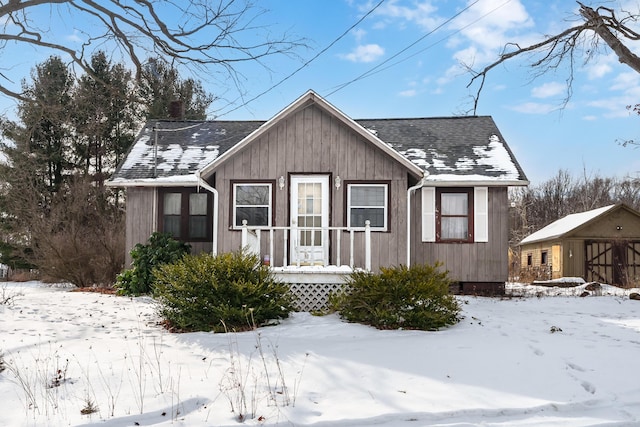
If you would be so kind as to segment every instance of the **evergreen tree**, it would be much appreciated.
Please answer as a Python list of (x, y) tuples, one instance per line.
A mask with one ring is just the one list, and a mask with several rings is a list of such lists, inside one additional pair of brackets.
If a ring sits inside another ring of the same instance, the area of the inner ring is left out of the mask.
[[(206, 120), (206, 111), (215, 98), (204, 90), (201, 83), (190, 78), (182, 80), (177, 70), (165, 61), (159, 58), (150, 58), (144, 66), (142, 80), (140, 87), (141, 95), (146, 105), (146, 117), (150, 119), (158, 119), (181, 118), (187, 120)], [(179, 115), (171, 110), (176, 107), (180, 108)]]
[(28, 154), (33, 160), (29, 165), (35, 178), (42, 181), (46, 187), (46, 191), (52, 194), (58, 191), (71, 166), (68, 160), (68, 151), (70, 144), (71, 130), (69, 126), (69, 119), (72, 108), (72, 92), (75, 81), (65, 65), (59, 57), (52, 56), (42, 64), (37, 65), (32, 74), (33, 83), (29, 84), (23, 81), (23, 91), (36, 101), (34, 102), (21, 102), (18, 107), (18, 116), (22, 126), (13, 126), (13, 140), (16, 146), (18, 155)]
[(91, 57), (92, 76), (86, 75), (80, 78), (75, 92), (73, 122), (77, 131), (74, 150), (77, 166), (82, 174), (91, 175), (96, 182), (101, 185), (122, 158), (134, 140), (136, 128), (141, 119), (135, 112), (139, 110), (136, 106), (131, 73), (121, 64), (112, 64), (107, 58), (105, 52), (99, 51)]

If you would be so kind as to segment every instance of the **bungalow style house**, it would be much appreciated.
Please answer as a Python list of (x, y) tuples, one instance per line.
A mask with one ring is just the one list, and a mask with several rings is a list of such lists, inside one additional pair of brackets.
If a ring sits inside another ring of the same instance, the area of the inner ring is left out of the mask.
[(537, 279), (561, 279), (567, 277), (580, 277), (589, 282), (596, 282), (622, 286), (637, 286), (640, 282), (640, 213), (623, 204), (615, 204), (566, 216), (529, 235), (520, 242), (521, 273)]
[(502, 290), (508, 275), (508, 187), (529, 185), (526, 177), (491, 117), (463, 117), (354, 120), (310, 90), (267, 121), (148, 121), (108, 184), (126, 188), (126, 250), (146, 241), (153, 231), (167, 232), (191, 244), (193, 252), (209, 251), (215, 253), (234, 251), (246, 246), (255, 251), (278, 272), (297, 275), (297, 283), (318, 281), (306, 272), (335, 269), (342, 273), (356, 267), (378, 271), (378, 267), (440, 262), (461, 290)]

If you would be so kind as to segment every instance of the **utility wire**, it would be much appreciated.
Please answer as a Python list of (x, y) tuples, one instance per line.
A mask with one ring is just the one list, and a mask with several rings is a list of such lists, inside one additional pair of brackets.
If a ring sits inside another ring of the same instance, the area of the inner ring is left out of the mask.
[(451, 37), (472, 26), (480, 21), (489, 15), (495, 12), (506, 5), (513, 0), (508, 0), (466, 25), (451, 33), (435, 42), (416, 52), (385, 67), (375, 71), (371, 70), (365, 77), (368, 77), (388, 69), (399, 64), (408, 60), (428, 50), (446, 40)]
[(381, 67), (385, 64), (402, 54), (444, 26), (449, 23), (476, 4), (481, 0), (477, 0), (472, 3), (451, 17), (446, 20), (435, 28), (424, 35), (406, 47), (384, 61), (353, 79), (340, 85), (324, 97), (328, 97), (349, 85), (366, 77), (374, 73), (374, 71)]
[(377, 4), (338, 37), (313, 57), (297, 69), (287, 76), (269, 88), (265, 90), (249, 100), (236, 107), (221, 114), (221, 116), (231, 113), (245, 106), (273, 90), (280, 85), (291, 78), (300, 71), (309, 65), (313, 61), (323, 54), (343, 38), (352, 30), (377, 9), (386, 0), (380, 0)]

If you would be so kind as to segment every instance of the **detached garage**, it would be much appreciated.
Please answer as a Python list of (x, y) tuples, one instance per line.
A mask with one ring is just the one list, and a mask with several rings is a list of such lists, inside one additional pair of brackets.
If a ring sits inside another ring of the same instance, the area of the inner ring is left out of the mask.
[(582, 277), (585, 281), (605, 283), (626, 287), (640, 286), (640, 213), (623, 204), (616, 204), (584, 212), (569, 215), (554, 222), (527, 237), (520, 242), (521, 266), (521, 275), (538, 279), (559, 279), (565, 277)]

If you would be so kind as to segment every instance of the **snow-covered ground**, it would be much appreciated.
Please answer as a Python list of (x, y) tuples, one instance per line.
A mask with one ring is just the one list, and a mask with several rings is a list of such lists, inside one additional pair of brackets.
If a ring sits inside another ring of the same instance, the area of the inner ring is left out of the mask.
[[(600, 296), (577, 297), (585, 287), (569, 288), (510, 286), (514, 293), (532, 295), (525, 298), (460, 297), (464, 319), (456, 326), (437, 332), (407, 331), (383, 331), (342, 321), (335, 315), (319, 317), (297, 312), (279, 325), (242, 333), (220, 334), (206, 333), (170, 334), (157, 325), (152, 300), (82, 292), (30, 282), (0, 284), (0, 296), (10, 301), (0, 306), (0, 350), (4, 355), (4, 370), (0, 375), (0, 426), (73, 426), (93, 424), (108, 426), (237, 426), (239, 413), (245, 414), (244, 425), (321, 426), (640, 426), (640, 302), (628, 299), (629, 292), (604, 286)], [(92, 407), (98, 412), (81, 414)]]

